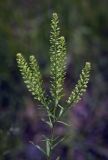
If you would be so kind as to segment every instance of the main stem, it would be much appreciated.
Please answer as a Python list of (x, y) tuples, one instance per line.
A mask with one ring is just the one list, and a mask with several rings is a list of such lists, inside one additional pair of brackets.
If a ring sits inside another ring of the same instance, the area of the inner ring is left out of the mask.
[[(54, 133), (54, 125), (56, 121), (56, 110), (58, 103), (59, 102), (55, 100), (55, 104), (54, 107), (55, 105), (53, 112), (54, 118), (52, 119), (49, 113), (48, 116), (51, 129), (51, 138), (49, 140), (50, 144), (49, 142), (49, 155), (47, 156), (47, 160), (51, 160), (51, 155), (53, 148), (52, 149), (53, 145)], [(46, 149), (48, 149), (47, 147)]]
[[(54, 121), (53, 123), (50, 117), (51, 122), (52, 126), (51, 124), (51, 137), (49, 138), (46, 146), (47, 148), (46, 147), (47, 153), (47, 160), (51, 160), (51, 155), (53, 148), (53, 144), (54, 132), (53, 134), (54, 126)], [(49, 142), (49, 143), (48, 144), (48, 142)]]

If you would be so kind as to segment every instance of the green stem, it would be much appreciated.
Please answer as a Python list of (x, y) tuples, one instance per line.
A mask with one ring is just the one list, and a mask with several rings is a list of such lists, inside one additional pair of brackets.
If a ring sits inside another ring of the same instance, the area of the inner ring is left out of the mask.
[(51, 135), (50, 139), (47, 139), (46, 144), (47, 158), (47, 160), (51, 160), (51, 154), (53, 149), (54, 141), (54, 125), (57, 120), (56, 117), (56, 110), (58, 105), (58, 101), (56, 100), (55, 99), (55, 103), (54, 107), (55, 105), (53, 112), (54, 117), (52, 120), (50, 113), (48, 106), (49, 105), (45, 105), (47, 109), (48, 117), (51, 130)]

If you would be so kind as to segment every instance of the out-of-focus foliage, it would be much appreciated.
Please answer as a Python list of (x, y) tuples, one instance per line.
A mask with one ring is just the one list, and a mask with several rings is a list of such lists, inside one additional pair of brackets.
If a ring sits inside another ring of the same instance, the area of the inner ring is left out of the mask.
[[(44, 77), (46, 84), (46, 88), (48, 88), (47, 82), (49, 70), (49, 52), (48, 54), (49, 45), (48, 41), (49, 37), (49, 29), (50, 31), (49, 23), (52, 13), (56, 11), (61, 19), (63, 35), (66, 37), (66, 42), (68, 47), (67, 76), (65, 83), (66, 90), (67, 95), (78, 78), (80, 68), (85, 61), (91, 61), (92, 65), (92, 73), (91, 84), (90, 82), (88, 93), (83, 101), (83, 106), (77, 106), (78, 111), (74, 111), (74, 115), (78, 115), (80, 125), (82, 119), (82, 121), (86, 122), (85, 126), (81, 125), (80, 132), (74, 142), (74, 149), (78, 145), (80, 149), (76, 149), (77, 156), (86, 156), (86, 160), (90, 156), (96, 160), (95, 154), (98, 158), (102, 159), (101, 156), (108, 157), (107, 154), (103, 154), (101, 147), (108, 145), (107, 141), (104, 140), (107, 139), (107, 126), (108, 122), (107, 117), (108, 115), (107, 110), (108, 102), (107, 98), (108, 90), (108, 24), (108, 0), (96, 0), (92, 1), (88, 0), (62, 0), (62, 2), (59, 0), (50, 1), (50, 0), (41, 1), (37, 0), (0, 0), (0, 131), (0, 139), (3, 139), (0, 143), (0, 159), (6, 159), (4, 156), (11, 155), (11, 160), (15, 160), (19, 156), (16, 156), (22, 146), (20, 143), (23, 142), (23, 133), (27, 136), (29, 135), (29, 131), (25, 132), (27, 125), (30, 128), (31, 121), (25, 123), (22, 117), (24, 108), (22, 104), (22, 99), (26, 99), (25, 97), (28, 93), (24, 90), (24, 86), (18, 75), (18, 71), (16, 71), (16, 66), (15, 57), (16, 53), (21, 51), (27, 56), (31, 54), (37, 54), (41, 68), (41, 69), (45, 76)], [(16, 141), (12, 140), (13, 136), (9, 136), (8, 133), (11, 128), (18, 128), (19, 131), (15, 134)], [(85, 143), (91, 139), (96, 144), (89, 148), (96, 148), (93, 150), (87, 150)], [(33, 133), (31, 137), (37, 132), (31, 129)], [(69, 80), (72, 73), (73, 81)], [(100, 144), (100, 149), (96, 146)], [(11, 141), (12, 146), (8, 145)], [(94, 133), (96, 137), (92, 137)], [(84, 145), (83, 149), (80, 148)]]

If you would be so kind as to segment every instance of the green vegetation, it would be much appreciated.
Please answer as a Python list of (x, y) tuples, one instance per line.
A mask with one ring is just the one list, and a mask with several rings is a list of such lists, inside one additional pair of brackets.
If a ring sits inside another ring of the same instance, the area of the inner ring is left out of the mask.
[[(47, 112), (48, 119), (44, 120), (49, 126), (51, 129), (51, 136), (47, 137), (46, 136), (44, 142), (45, 140), (46, 147), (47, 148), (43, 149), (38, 146), (37, 147), (46, 154), (48, 160), (50, 160), (52, 151), (59, 143), (63, 141), (65, 137), (61, 138), (55, 137), (53, 131), (55, 123), (60, 121), (63, 115), (67, 110), (68, 108), (79, 101), (86, 90), (88, 81), (89, 81), (89, 77), (91, 66), (90, 62), (86, 62), (79, 79), (78, 82), (75, 87), (71, 93), (64, 106), (62, 106), (60, 102), (64, 95), (63, 90), (63, 85), (66, 73), (66, 48), (65, 41), (64, 37), (60, 35), (59, 22), (58, 17), (56, 13), (53, 13), (52, 19), (51, 22), (50, 45), (50, 51), (51, 71), (51, 81), (50, 90), (51, 96), (49, 97), (45, 95), (45, 92), (43, 88), (43, 83), (42, 78), (37, 61), (34, 56), (30, 56), (29, 59), (29, 63), (27, 63), (25, 59), (20, 52), (17, 55), (17, 60), (18, 66), (20, 70), (25, 83), (29, 91), (31, 92), (35, 99), (37, 99), (45, 108)], [(58, 156), (57, 160), (60, 158)]]

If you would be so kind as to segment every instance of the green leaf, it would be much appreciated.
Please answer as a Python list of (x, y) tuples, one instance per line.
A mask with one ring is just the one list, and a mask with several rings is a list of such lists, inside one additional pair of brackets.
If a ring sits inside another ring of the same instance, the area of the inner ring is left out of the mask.
[(62, 106), (58, 104), (58, 106), (60, 109), (58, 117), (59, 119), (63, 113), (64, 109)]
[(52, 148), (53, 149), (66, 138), (61, 138), (58, 142), (53, 145)]
[(72, 126), (62, 121), (57, 121), (57, 122), (69, 127)]
[(37, 148), (46, 155), (46, 151), (45, 153), (44, 149), (42, 149), (39, 145), (35, 145), (32, 141), (29, 141), (31, 144)]

